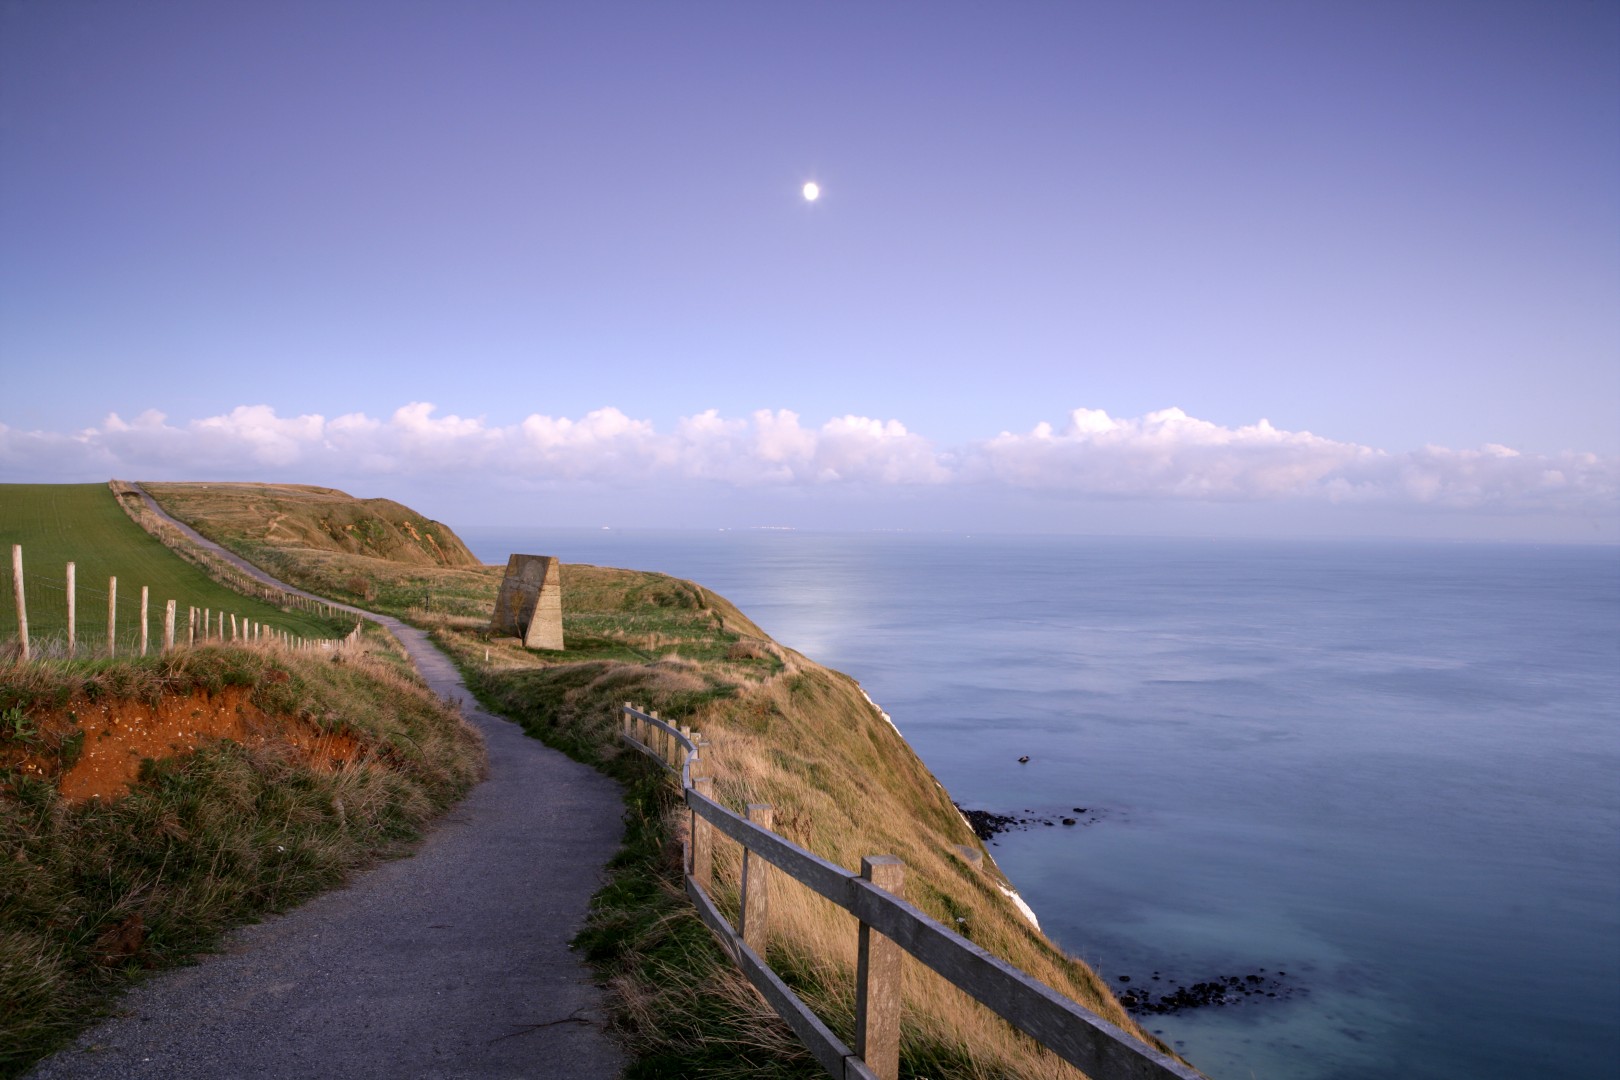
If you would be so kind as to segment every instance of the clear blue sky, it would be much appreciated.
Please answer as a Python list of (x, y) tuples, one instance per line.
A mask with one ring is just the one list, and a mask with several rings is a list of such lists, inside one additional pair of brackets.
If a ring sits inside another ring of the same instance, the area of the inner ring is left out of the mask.
[(651, 512), (688, 524), (1302, 532), (1620, 540), (1620, 11), (1613, 2), (853, 3), (22, 3), (0, 10), (0, 479), (243, 478), (321, 483), (408, 500), (455, 522), (628, 523)]

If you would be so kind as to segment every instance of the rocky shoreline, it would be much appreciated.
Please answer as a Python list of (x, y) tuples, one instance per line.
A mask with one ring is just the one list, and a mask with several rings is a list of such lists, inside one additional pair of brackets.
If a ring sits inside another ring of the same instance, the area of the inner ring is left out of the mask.
[[(1287, 972), (1258, 970), (1243, 976), (1229, 975), (1185, 985), (1165, 978), (1156, 971), (1145, 982), (1157, 982), (1175, 988), (1156, 997), (1145, 983), (1121, 990), (1117, 995), (1120, 1002), (1133, 1015), (1171, 1015), (1196, 1008), (1232, 1006), (1262, 1001), (1285, 999), (1304, 994), (1305, 990), (1286, 981)], [(1116, 977), (1120, 983), (1132, 983), (1132, 976), (1122, 975)]]
[(1024, 831), (1037, 826), (1052, 827), (1085, 827), (1097, 823), (1104, 815), (1104, 810), (1075, 806), (1069, 812), (1048, 814), (1038, 813), (1027, 808), (1023, 811), (1028, 817), (998, 813), (982, 809), (972, 809), (953, 803), (982, 842), (993, 843), (993, 837), (1007, 832)]
[[(1261, 969), (1242, 975), (1225, 975), (1187, 984), (1165, 977), (1158, 970), (1141, 980), (1129, 975), (1116, 976), (1118, 983), (1129, 984), (1118, 991), (1119, 1002), (1133, 1015), (1171, 1015), (1198, 1008), (1233, 1006), (1252, 1002), (1283, 1000), (1306, 993), (1305, 989), (1287, 981), (1287, 972)], [(1105, 817), (1105, 810), (1074, 806), (1068, 814), (1042, 814), (1026, 808), (1023, 816), (955, 805), (981, 841), (996, 847), (995, 837), (1008, 832), (1027, 831), (1035, 827), (1090, 826)]]

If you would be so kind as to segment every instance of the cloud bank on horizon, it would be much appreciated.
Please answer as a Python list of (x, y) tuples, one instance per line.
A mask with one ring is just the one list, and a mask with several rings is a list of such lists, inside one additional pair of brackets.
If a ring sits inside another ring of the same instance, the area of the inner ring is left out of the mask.
[(492, 488), (717, 488), (741, 492), (769, 489), (884, 491), (914, 489), (1033, 492), (1059, 498), (1257, 503), (1302, 502), (1614, 517), (1620, 509), (1620, 458), (1589, 453), (1527, 454), (1495, 443), (1467, 450), (1435, 446), (1397, 452), (1276, 427), (1265, 419), (1238, 428), (1211, 423), (1173, 407), (1121, 419), (1099, 409), (1074, 408), (1060, 425), (1044, 422), (1025, 432), (1003, 432), (959, 445), (941, 445), (900, 422), (846, 414), (814, 426), (786, 408), (727, 418), (714, 409), (681, 418), (668, 431), (609, 406), (572, 418), (533, 414), (514, 424), (492, 424), (483, 418), (438, 414), (434, 404), (413, 401), (383, 419), (365, 414), (282, 416), (265, 405), (240, 406), (224, 414), (177, 423), (153, 409), (126, 421), (114, 412), (99, 425), (68, 433), (17, 430), (0, 423), (0, 474), (12, 480), (131, 478), (349, 483), (384, 477), (451, 480)]

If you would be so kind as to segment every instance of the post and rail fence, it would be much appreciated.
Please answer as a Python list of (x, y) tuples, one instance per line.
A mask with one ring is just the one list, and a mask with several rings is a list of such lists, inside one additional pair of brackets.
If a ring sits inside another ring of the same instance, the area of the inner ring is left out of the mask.
[[(703, 738), (686, 727), (676, 727), (627, 702), (620, 711), (620, 739), (659, 762), (677, 778), (691, 819), (684, 863), (684, 889), (705, 922), (753, 985), (799, 1037), (828, 1074), (842, 1080), (894, 1080), (898, 1075), (901, 1008), (901, 953), (905, 952), (1093, 1080), (1203, 1080), (1202, 1074), (1143, 1043), (1115, 1025), (960, 936), (903, 899), (904, 865), (893, 855), (866, 856), (857, 875), (771, 832), (772, 807), (752, 803), (743, 817), (717, 802), (702, 756)], [(764, 961), (769, 930), (768, 877), (778, 870), (853, 915), (858, 922), (854, 1049), (843, 1043)], [(743, 850), (738, 927), (733, 927), (712, 898), (715, 835), (737, 842)]]
[[(336, 648), (352, 644), (361, 632), (361, 623), (341, 639), (307, 638), (234, 612), (190, 605), (184, 611), (184, 640), (179, 623), (181, 612), (176, 599), (165, 600), (162, 617), (162, 651), (167, 652), (179, 647), (208, 643), (260, 644), (293, 650)], [(25, 662), (35, 659), (37, 635), (31, 636), (27, 605), (27, 591), (22, 544), (12, 545), (12, 588), (17, 627), (15, 650), (17, 658)], [(78, 584), (75, 562), (65, 563), (63, 588), (33, 577), (35, 587), (60, 588), (64, 592), (66, 635), (60, 655), (71, 660), (80, 656), (77, 612)], [(120, 655), (117, 618), (118, 578), (110, 576), (107, 587), (106, 647), (98, 655), (109, 658)], [(146, 656), (149, 650), (150, 616), (150, 587), (140, 587), (138, 626), (125, 653)], [(314, 612), (324, 608), (333, 615), (337, 612), (326, 604), (285, 593), (290, 605)]]

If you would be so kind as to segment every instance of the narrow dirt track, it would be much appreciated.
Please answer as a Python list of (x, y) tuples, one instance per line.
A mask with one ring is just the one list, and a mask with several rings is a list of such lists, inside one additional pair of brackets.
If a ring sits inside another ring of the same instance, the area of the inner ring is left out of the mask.
[[(464, 710), (489, 745), (490, 776), (434, 826), (413, 854), (363, 873), (346, 887), (227, 937), (221, 953), (147, 982), (120, 1000), (117, 1015), (29, 1072), (30, 1078), (299, 1078), (331, 1077), (448, 1078), (611, 1078), (623, 1071), (623, 1053), (605, 1029), (604, 996), (568, 943), (581, 925), (605, 863), (621, 842), (623, 803), (616, 783), (523, 735), (515, 724), (470, 706)], [(453, 665), (421, 632), (388, 617), (365, 614), (392, 629), (435, 691), (446, 698), (471, 701)], [(288, 587), (180, 525), (189, 535), (265, 581)]]

